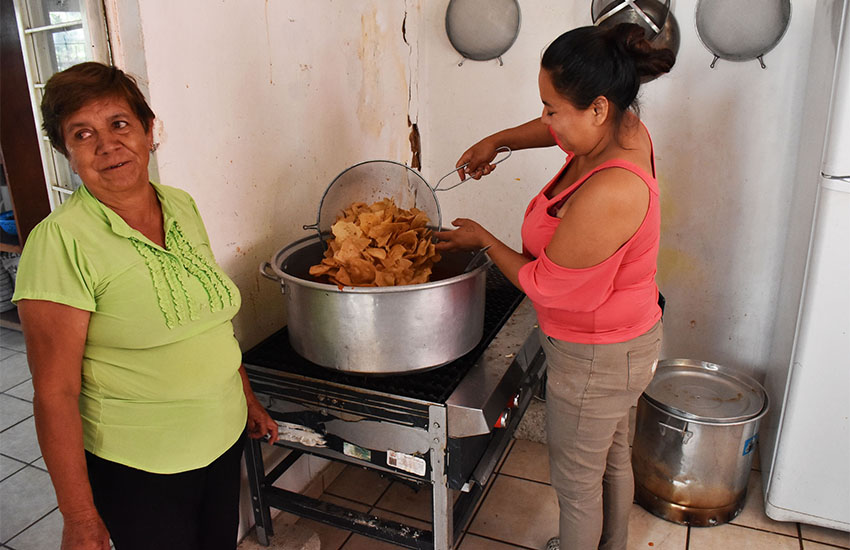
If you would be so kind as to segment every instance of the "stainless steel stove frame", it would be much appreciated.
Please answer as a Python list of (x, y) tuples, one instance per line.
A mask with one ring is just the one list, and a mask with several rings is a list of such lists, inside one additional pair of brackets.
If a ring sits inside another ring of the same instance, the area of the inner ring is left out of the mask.
[[(325, 381), (245, 363), (255, 394), (280, 425), (283, 439), (275, 444), (293, 451), (266, 475), (260, 442), (253, 439), (247, 447), (246, 457), (258, 542), (267, 546), (272, 533), (271, 507), (411, 549), (451, 550), (480, 500), (485, 487), (540, 382), (546, 364), (538, 339), (536, 317), (527, 298), (518, 306), (445, 402), (432, 402)], [(271, 485), (304, 453), (377, 470), (392, 477), (419, 484), (432, 485), (432, 530), (427, 531), (314, 499)], [(449, 489), (461, 491), (454, 503)]]

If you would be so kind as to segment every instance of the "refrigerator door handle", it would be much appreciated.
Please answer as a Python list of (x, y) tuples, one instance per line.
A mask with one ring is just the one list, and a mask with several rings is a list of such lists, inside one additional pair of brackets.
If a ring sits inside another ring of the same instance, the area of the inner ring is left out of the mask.
[(822, 172), (821, 171), (821, 175), (824, 179), (831, 180), (837, 180), (841, 181), (850, 182), (850, 175), (839, 176), (837, 175), (832, 175)]

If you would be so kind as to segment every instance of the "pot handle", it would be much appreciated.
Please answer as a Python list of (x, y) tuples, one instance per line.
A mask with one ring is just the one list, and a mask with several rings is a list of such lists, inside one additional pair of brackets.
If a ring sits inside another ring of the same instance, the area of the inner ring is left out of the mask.
[(271, 267), (270, 263), (266, 261), (261, 264), (259, 268), (259, 273), (263, 276), (269, 279), (280, 282), (281, 280), (277, 275), (268, 271)]
[[(433, 189), (433, 191), (447, 191), (452, 189), (473, 178), (469, 176), (457, 183), (449, 187), (441, 189), (440, 188), (442, 181), (453, 174), (457, 173), (458, 170), (465, 167), (470, 163), (466, 163), (454, 169), (438, 180), (437, 184)], [(496, 149), (497, 155), (500, 153), (506, 153), (506, 156), (492, 163), (494, 166), (506, 160), (511, 156), (512, 150), (506, 146), (501, 146)]]
[(681, 434), (683, 438), (683, 444), (687, 444), (693, 436), (693, 432), (687, 430), (687, 422), (684, 427), (680, 428), (666, 424), (660, 421), (657, 422), (661, 427), (661, 436), (665, 435), (666, 429), (670, 429), (674, 432)]

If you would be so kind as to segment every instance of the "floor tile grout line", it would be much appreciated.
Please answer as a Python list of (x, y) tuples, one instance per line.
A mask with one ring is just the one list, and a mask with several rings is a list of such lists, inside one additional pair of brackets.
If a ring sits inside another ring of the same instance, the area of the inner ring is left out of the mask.
[(25, 352), (11, 347), (0, 345), (0, 349), (4, 350), (9, 351), (20, 353), (25, 353)]
[[(464, 533), (469, 533), (469, 530), (474, 523), (483, 507), (485, 502), (495, 483), (497, 478), (503, 474), (494, 472), (493, 477), (484, 489), (484, 490), (464, 529)], [(473, 535), (480, 536), (476, 533), (472, 532)]]
[[(13, 389), (19, 385), (21, 384), (19, 384), (2, 392), (2, 395), (4, 395), (17, 400), (20, 401), (27, 403), (32, 404), (32, 401), (29, 401), (25, 399), (15, 396), (6, 392), (10, 391), (9, 390)], [(22, 382), (23, 383), (27, 381)]]
[(8, 392), (15, 389), (28, 382), (32, 380), (32, 376), (28, 377), (28, 378), (9, 388), (0, 392), (1, 393), (5, 395), (9, 395), (11, 397), (15, 397), (14, 395), (8, 394)]
[(23, 465), (20, 468), (11, 473), (4, 477), (0, 478), (0, 483), (20, 472), (20, 471), (28, 466), (28, 464), (24, 463), (17, 459), (4, 454), (0, 453), (0, 456), (13, 460)]
[(465, 534), (470, 534), (473, 536), (495, 542), (507, 545), (513, 546), (520, 549), (527, 550), (540, 550), (535, 548), (530, 547), (520, 544), (508, 541), (498, 539), (484, 535), (473, 533), (465, 533)]
[(338, 550), (342, 550), (351, 539), (353, 537), (354, 533), (350, 531), (349, 530), (348, 534), (340, 545), (337, 549)]
[(10, 429), (28, 420), (34, 416), (35, 415), (30, 415), (25, 418), (7, 427), (2, 430), (0, 430), (0, 434), (4, 433)]
[(26, 462), (12, 456), (4, 453), (1, 450), (0, 452), (0, 456), (2, 456), (16, 461), (24, 464), (28, 464)]
[(55, 511), (58, 510), (58, 506), (55, 506), (42, 516), (37, 519), (15, 534), (7, 540), (6, 540), (4, 544), (7, 543), (24, 532), (25, 531), (39, 522)]
[(788, 534), (757, 527), (753, 527), (745, 525), (729, 522), (728, 525), (744, 528), (750, 530), (757, 531), (769, 534), (781, 535), (790, 538), (800, 538), (799, 535), (790, 535)]
[(522, 477), (512, 474), (501, 472), (499, 472), (498, 475), (510, 478), (534, 483), (549, 486), (551, 486), (551, 482), (546, 482), (538, 480)]

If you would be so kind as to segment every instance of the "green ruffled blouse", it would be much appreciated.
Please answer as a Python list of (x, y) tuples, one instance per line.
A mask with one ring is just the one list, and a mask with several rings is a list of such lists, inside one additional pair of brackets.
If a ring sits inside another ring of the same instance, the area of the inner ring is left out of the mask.
[(240, 375), (241, 352), (230, 321), (241, 305), (239, 290), (215, 262), (202, 220), (193, 199), (182, 190), (152, 183), (162, 206), (166, 245), (163, 249), (126, 224), (122, 218), (100, 202), (83, 186), (31, 232), (21, 257), (13, 301), (24, 299), (52, 301), (91, 312), (82, 366), (82, 385), (80, 404), (86, 449), (99, 457), (155, 473), (174, 473), (206, 466), (231, 446), (245, 428), (246, 408)]

